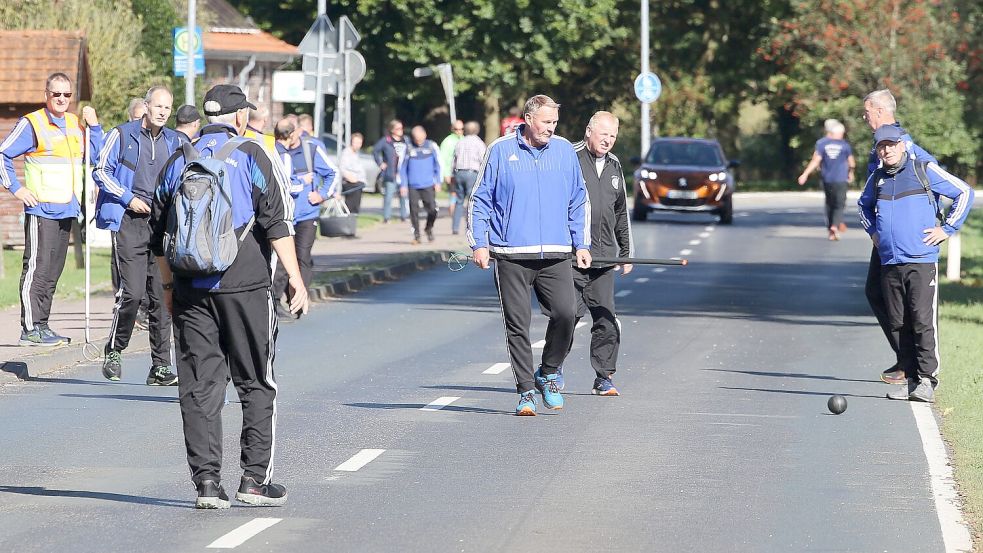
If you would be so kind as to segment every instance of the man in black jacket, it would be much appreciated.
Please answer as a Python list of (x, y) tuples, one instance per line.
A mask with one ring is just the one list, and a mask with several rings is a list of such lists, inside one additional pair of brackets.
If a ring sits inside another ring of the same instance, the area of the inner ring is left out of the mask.
[[(592, 243), (590, 249), (592, 257), (631, 257), (634, 253), (623, 171), (619, 160), (611, 151), (618, 137), (619, 121), (611, 112), (599, 111), (592, 116), (586, 129), (584, 140), (575, 145), (591, 206), (591, 229)], [(615, 396), (620, 394), (611, 381), (615, 371), (621, 336), (621, 329), (615, 313), (614, 296), (614, 277), (620, 266), (612, 265), (600, 266), (596, 264), (587, 270), (574, 267), (574, 281), (578, 303), (577, 322), (589, 311), (592, 318), (590, 357), (596, 376), (592, 390), (594, 395)], [(621, 273), (626, 275), (632, 271), (632, 264), (620, 265)]]

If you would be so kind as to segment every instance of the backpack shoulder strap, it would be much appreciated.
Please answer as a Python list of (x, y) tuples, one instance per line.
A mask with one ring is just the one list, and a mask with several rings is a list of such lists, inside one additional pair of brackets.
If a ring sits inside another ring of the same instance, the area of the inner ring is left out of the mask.
[[(197, 160), (200, 156), (200, 152), (196, 149), (192, 143), (187, 142), (181, 144), (180, 152), (184, 157), (186, 164)], [(176, 151), (174, 155), (176, 156), (179, 153)]]
[(240, 136), (236, 136), (229, 139), (213, 156), (213, 158), (223, 162), (230, 155), (237, 149), (243, 145), (251, 141), (250, 139)]
[(304, 158), (307, 165), (307, 172), (314, 172), (313, 165), (313, 154), (311, 150), (311, 140), (308, 136), (301, 139), (301, 143), (303, 151)]
[(940, 210), (940, 207), (931, 188), (931, 183), (927, 175), (927, 169), (928, 161), (916, 160), (913, 162), (915, 173), (922, 187), (926, 193), (938, 221), (940, 222), (944, 220), (944, 218)]

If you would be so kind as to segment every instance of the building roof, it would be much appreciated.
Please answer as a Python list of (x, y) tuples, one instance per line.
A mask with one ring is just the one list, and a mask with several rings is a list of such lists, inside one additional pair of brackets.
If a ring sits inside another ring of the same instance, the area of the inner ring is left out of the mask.
[(255, 54), (257, 61), (269, 61), (288, 62), (298, 55), (296, 46), (291, 45), (258, 28), (251, 19), (245, 16), (225, 0), (205, 0), (205, 9), (210, 12), (210, 25), (204, 33), (203, 40), (206, 60), (211, 59), (235, 60), (248, 59)]
[(44, 102), (43, 92), (46, 79), (51, 73), (64, 72), (72, 78), (76, 86), (77, 96), (73, 101), (92, 99), (85, 34), (79, 31), (33, 30), (0, 31), (0, 44), (5, 45), (0, 50), (0, 104), (40, 104)]

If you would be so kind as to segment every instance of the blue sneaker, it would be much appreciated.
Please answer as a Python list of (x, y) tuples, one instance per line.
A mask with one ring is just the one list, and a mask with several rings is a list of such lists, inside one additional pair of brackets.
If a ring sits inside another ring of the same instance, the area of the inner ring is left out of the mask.
[(19, 342), (19, 346), (34, 346), (51, 347), (61, 345), (65, 343), (62, 338), (47, 334), (42, 332), (39, 326), (35, 326), (34, 330), (28, 331), (22, 331)]
[(516, 416), (536, 416), (536, 405), (535, 394), (532, 390), (519, 395), (519, 402), (516, 408)]
[(557, 374), (553, 374), (545, 377), (545, 381), (544, 385), (540, 390), (543, 397), (544, 406), (548, 408), (548, 409), (559, 410), (563, 408), (564, 401), (557, 384)]
[[(540, 366), (534, 374), (535, 381), (537, 389), (541, 392), (545, 386), (546, 378), (542, 374), (542, 366)], [(562, 372), (562, 367), (558, 367), (556, 374), (557, 378), (556, 380), (557, 388), (562, 391), (565, 386), (564, 380)]]
[(606, 396), (619, 396), (620, 394), (613, 384), (610, 379), (596, 378), (591, 393), (595, 395)]

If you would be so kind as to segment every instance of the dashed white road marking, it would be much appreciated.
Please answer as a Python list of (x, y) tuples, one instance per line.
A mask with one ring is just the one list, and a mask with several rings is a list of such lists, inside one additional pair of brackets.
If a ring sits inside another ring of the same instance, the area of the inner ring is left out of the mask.
[(709, 237), (712, 234), (708, 231), (706, 231), (699, 234), (699, 237), (704, 239)]
[(645, 277), (638, 277), (640, 278), (636, 278), (635, 281), (637, 283), (645, 283), (649, 281), (649, 278)]
[(213, 541), (207, 548), (226, 549), (232, 549), (240, 545), (261, 532), (280, 522), (283, 519), (277, 518), (255, 518)]
[(696, 239), (689, 241), (689, 245), (692, 246), (697, 246), (701, 244), (701, 240), (697, 239)]
[(420, 409), (422, 411), (436, 411), (440, 410), (456, 401), (456, 400), (461, 399), (460, 397), (450, 396), (445, 396), (437, 399), (425, 406)]
[(632, 290), (621, 290), (615, 294), (615, 297), (624, 297), (630, 295), (632, 292)]
[(661, 273), (666, 271), (666, 268), (665, 268), (659, 267), (661, 268), (654, 268), (653, 271), (655, 273)]
[(482, 372), (482, 374), (490, 374), (494, 375), (499, 374), (510, 368), (510, 363), (495, 363), (490, 367)]
[(684, 249), (679, 252), (681, 256), (687, 256), (692, 254), (692, 250), (690, 249)]
[(545, 340), (541, 340), (531, 344), (531, 348), (536, 348), (540, 349), (545, 347), (546, 343), (546, 341)]
[(386, 449), (363, 449), (333, 470), (337, 471), (354, 472), (359, 470), (382, 454)]
[(715, 227), (711, 225), (712, 226), (707, 226), (703, 229), (707, 232), (713, 232), (715, 229)]
[(931, 407), (926, 403), (910, 402), (928, 463), (931, 486), (946, 553), (967, 552), (972, 551), (972, 539), (962, 513), (959, 499), (954, 486), (953, 472)]
[(584, 327), (587, 326), (587, 323), (583, 321), (576, 323), (575, 329), (579, 329)]

